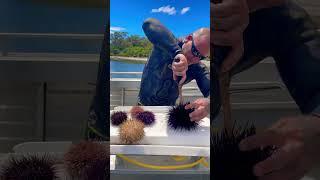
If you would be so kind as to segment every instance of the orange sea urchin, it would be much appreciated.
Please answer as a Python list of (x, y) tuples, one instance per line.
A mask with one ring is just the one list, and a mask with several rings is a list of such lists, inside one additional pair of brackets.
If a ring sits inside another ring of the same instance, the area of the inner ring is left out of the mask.
[(134, 120), (129, 120), (125, 122), (120, 126), (119, 133), (121, 143), (126, 144), (135, 144), (141, 140), (144, 136), (145, 135), (144, 130), (144, 123), (138, 120), (132, 119)]

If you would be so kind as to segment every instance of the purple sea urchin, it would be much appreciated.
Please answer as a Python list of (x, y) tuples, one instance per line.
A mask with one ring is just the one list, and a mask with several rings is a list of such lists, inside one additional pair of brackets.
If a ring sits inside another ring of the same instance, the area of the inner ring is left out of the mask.
[(187, 104), (189, 104), (191, 103), (187, 103), (185, 104), (180, 104), (177, 106), (172, 106), (168, 113), (168, 126), (173, 129), (176, 130), (188, 130), (188, 131), (196, 129), (198, 127), (198, 123), (194, 121), (191, 121), (189, 114), (195, 110), (192, 109), (186, 110), (185, 107)]
[(118, 112), (113, 112), (111, 116), (111, 121), (112, 125), (113, 125), (117, 126), (121, 124), (125, 121), (126, 121), (128, 117), (126, 112), (122, 111), (116, 111)]
[(2, 168), (2, 174), (0, 178), (2, 180), (35, 180), (52, 180), (58, 177), (56, 175), (56, 170), (54, 166), (54, 160), (52, 159), (48, 156), (38, 157), (34, 155), (29, 157), (25, 156), (20, 158), (17, 158), (11, 157), (8, 162), (6, 166)]
[(238, 128), (230, 135), (225, 131), (222, 133), (213, 133), (211, 136), (211, 146), (213, 161), (211, 161), (212, 165), (211, 166), (213, 171), (212, 175), (212, 179), (221, 180), (231, 179), (244, 180), (255, 180), (259, 179), (253, 174), (253, 169), (254, 165), (270, 156), (272, 152), (272, 148), (259, 149), (251, 151), (245, 152), (239, 150), (239, 144), (243, 139), (256, 133), (255, 127), (251, 126), (250, 128)]
[(146, 125), (150, 125), (154, 123), (155, 121), (155, 116), (153, 112), (149, 111), (143, 111), (145, 112), (141, 112), (137, 114), (136, 119), (141, 121)]
[(131, 116), (132, 118), (136, 118), (138, 113), (145, 111), (144, 110), (142, 107), (138, 106), (133, 106), (130, 111)]
[(109, 170), (110, 164), (109, 151), (108, 153), (109, 148), (101, 144), (87, 141), (82, 142), (71, 146), (68, 152), (64, 156), (64, 163), (66, 167), (67, 171), (72, 178), (73, 179), (78, 179), (89, 180), (93, 179), (98, 180), (102, 180), (109, 179)]
[(144, 123), (138, 120), (129, 120), (125, 122), (120, 126), (119, 133), (121, 143), (128, 144), (135, 144), (141, 140), (144, 136), (145, 135), (144, 130)]

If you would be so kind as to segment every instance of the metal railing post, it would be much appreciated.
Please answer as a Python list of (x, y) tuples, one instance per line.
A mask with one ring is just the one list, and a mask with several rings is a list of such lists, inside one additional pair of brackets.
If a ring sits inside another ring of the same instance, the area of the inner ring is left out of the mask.
[(124, 106), (125, 100), (125, 88), (121, 88), (121, 105)]

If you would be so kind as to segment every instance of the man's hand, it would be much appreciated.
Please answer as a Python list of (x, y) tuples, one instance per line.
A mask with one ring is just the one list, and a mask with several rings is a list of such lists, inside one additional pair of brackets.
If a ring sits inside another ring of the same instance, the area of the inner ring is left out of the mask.
[[(180, 80), (179, 85), (181, 85), (185, 82), (186, 78), (186, 73), (188, 69), (188, 64), (187, 59), (183, 54), (179, 54), (173, 59), (175, 59), (173, 63), (172, 62), (173, 78), (175, 81), (177, 80), (177, 76), (182, 76), (182, 79)], [(179, 62), (175, 62), (176, 59), (179, 59)]]
[(222, 68), (222, 72), (227, 72), (240, 60), (243, 55), (244, 48), (243, 41), (243, 33), (248, 25), (249, 23), (249, 9), (247, 4), (247, 0), (223, 0), (222, 3), (214, 4), (216, 3), (211, 3), (211, 13), (212, 15), (211, 22), (213, 25), (211, 36), (211, 42), (216, 45), (221, 46), (227, 46), (231, 47), (231, 51), (228, 55), (224, 61)]
[(196, 109), (189, 115), (191, 119), (191, 121), (199, 121), (204, 118), (209, 114), (210, 104), (210, 99), (208, 98), (200, 98), (191, 103), (187, 105), (186, 105), (185, 109), (194, 109), (192, 108)]
[(268, 146), (274, 146), (278, 149), (269, 158), (264, 161), (257, 164), (254, 168), (254, 172), (259, 178), (259, 180), (299, 180), (320, 160), (319, 156), (320, 148), (320, 118), (313, 116), (303, 116), (301, 117), (297, 117), (281, 119), (279, 122), (263, 133), (247, 138), (240, 143), (240, 149), (245, 151)]

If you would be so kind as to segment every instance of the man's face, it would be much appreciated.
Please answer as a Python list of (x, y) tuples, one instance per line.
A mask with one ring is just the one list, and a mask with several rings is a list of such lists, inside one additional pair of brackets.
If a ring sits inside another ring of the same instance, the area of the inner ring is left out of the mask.
[(202, 38), (193, 37), (190, 35), (188, 36), (187, 36), (183, 45), (182, 48), (183, 53), (186, 57), (189, 65), (199, 63), (200, 61), (201, 60), (208, 55), (209, 51), (209, 46), (208, 39), (202, 37)]

